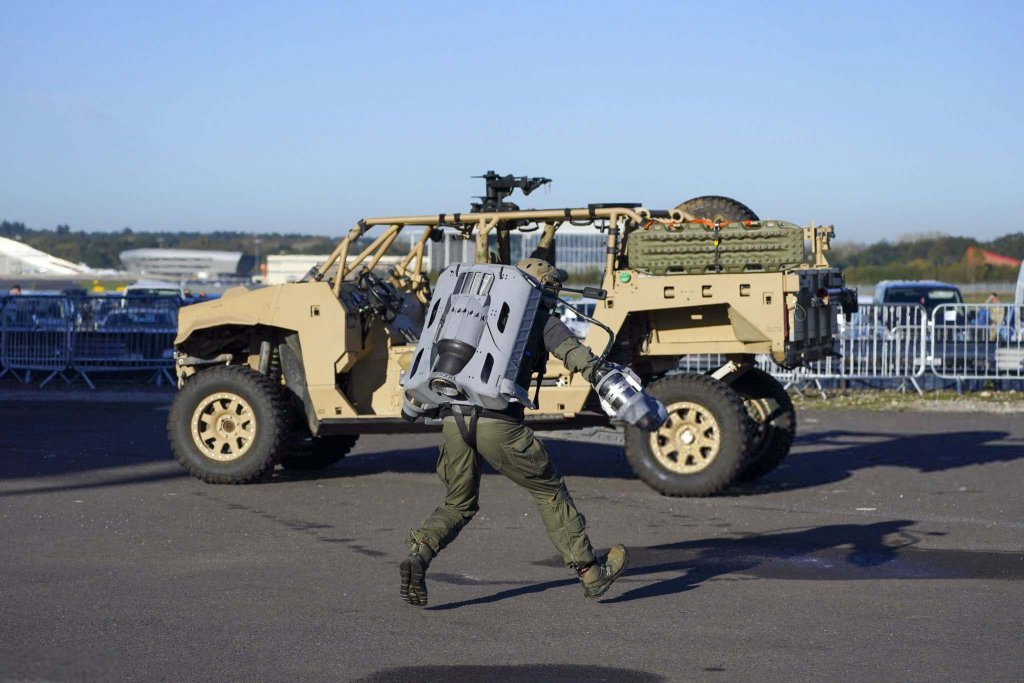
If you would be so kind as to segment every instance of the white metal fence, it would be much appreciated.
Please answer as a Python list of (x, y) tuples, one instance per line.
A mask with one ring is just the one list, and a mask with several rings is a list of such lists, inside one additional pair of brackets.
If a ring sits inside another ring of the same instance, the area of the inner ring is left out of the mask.
[(840, 357), (827, 359), (799, 371), (807, 378), (841, 378), (850, 380), (885, 379), (908, 379), (920, 376), (926, 369), (926, 364), (922, 361), (926, 343), (923, 332), (927, 318), (927, 309), (918, 305), (864, 305), (848, 322), (842, 319), (840, 337)]
[(1024, 341), (1020, 322), (1021, 310), (1014, 305), (996, 304), (943, 304), (935, 309), (928, 332), (930, 338), (929, 357), (934, 375), (948, 379), (975, 380), (1010, 378), (1024, 378)]
[[(937, 386), (952, 382), (959, 391), (971, 383), (981, 386), (993, 383), (1012, 385), (1024, 382), (1024, 334), (1021, 323), (1021, 310), (1011, 304), (943, 304), (930, 312), (921, 305), (862, 305), (850, 321), (841, 321), (839, 343), (840, 357), (828, 359), (790, 370), (779, 368), (766, 356), (757, 358), (758, 365), (788, 385), (800, 387), (812, 383), (820, 390), (826, 382), (847, 382), (904, 389), (909, 386), (921, 393), (926, 385)], [(678, 368), (684, 372), (706, 372), (720, 367), (726, 359), (719, 355), (692, 355), (682, 360)]]

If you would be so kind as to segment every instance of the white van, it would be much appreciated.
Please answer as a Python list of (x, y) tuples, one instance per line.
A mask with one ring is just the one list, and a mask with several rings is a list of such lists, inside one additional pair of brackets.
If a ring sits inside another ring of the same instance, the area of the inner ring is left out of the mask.
[(123, 293), (125, 297), (176, 297), (183, 300), (185, 297), (185, 289), (180, 285), (164, 281), (150, 280), (139, 280), (125, 287)]
[(997, 371), (1006, 372), (1020, 376), (1024, 371), (1024, 316), (1024, 262), (1022, 264), (1015, 289), (1014, 301), (1008, 312), (1005, 324), (1009, 327), (1008, 345), (995, 348), (995, 365)]
[(1024, 314), (1024, 263), (1022, 263), (1016, 285), (1013, 309), (1010, 313), (1012, 317), (1012, 321), (1010, 321), (1016, 341), (1020, 342), (1024, 341)]

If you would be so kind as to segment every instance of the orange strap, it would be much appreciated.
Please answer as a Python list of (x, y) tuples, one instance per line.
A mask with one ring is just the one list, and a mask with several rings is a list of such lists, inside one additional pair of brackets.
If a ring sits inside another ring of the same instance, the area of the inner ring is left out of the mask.
[[(692, 224), (699, 224), (704, 226), (708, 229), (715, 229), (715, 222), (708, 219), (694, 219), (686, 222)], [(722, 224), (728, 225), (730, 223), (740, 223), (745, 227), (749, 227), (758, 221), (745, 220), (741, 221), (730, 221)]]
[[(649, 230), (652, 226), (661, 225), (669, 229), (674, 228), (680, 224), (672, 221), (665, 222), (653, 220), (648, 220), (641, 226), (645, 231)], [(696, 224), (703, 225), (706, 229), (715, 230), (715, 222), (708, 219), (697, 218), (692, 220), (682, 221), (681, 224)], [(760, 221), (744, 220), (742, 221), (732, 221), (728, 223), (741, 223), (744, 227), (748, 227)]]

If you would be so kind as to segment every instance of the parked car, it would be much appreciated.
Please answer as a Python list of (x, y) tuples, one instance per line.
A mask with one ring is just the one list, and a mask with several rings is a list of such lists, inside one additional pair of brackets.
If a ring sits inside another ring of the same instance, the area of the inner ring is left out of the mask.
[[(884, 305), (921, 305), (925, 310), (927, 318), (928, 336), (932, 336), (933, 328), (937, 325), (943, 328), (941, 336), (950, 337), (962, 330), (964, 325), (972, 323), (973, 314), (966, 314), (963, 306), (964, 300), (960, 289), (952, 284), (940, 281), (918, 280), (908, 280), (894, 281), (887, 280), (878, 283), (874, 295), (874, 303)], [(941, 306), (942, 320), (936, 320), (933, 313)]]
[[(916, 304), (924, 306), (930, 316), (939, 305), (946, 304), (962, 304), (964, 300), (960, 289), (952, 284), (938, 281), (886, 280), (877, 284), (874, 295), (873, 304)], [(947, 315), (956, 315), (956, 311), (947, 311)], [(944, 322), (953, 322), (956, 318), (951, 318)]]
[(920, 305), (925, 311), (924, 325), (916, 324), (911, 320), (905, 321), (912, 324), (895, 326), (889, 323), (890, 333), (896, 335), (901, 342), (921, 349), (915, 353), (925, 357), (925, 364), (937, 372), (968, 374), (983, 373), (993, 364), (994, 346), (989, 344), (987, 329), (978, 326), (977, 307), (965, 306), (961, 291), (957, 286), (947, 282), (924, 280), (903, 280), (899, 281), (881, 281), (875, 288), (874, 303), (882, 305)]

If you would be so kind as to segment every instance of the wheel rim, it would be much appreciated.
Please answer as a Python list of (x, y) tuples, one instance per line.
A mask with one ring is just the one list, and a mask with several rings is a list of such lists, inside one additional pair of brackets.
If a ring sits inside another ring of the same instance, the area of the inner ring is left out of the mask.
[(755, 447), (763, 441), (767, 433), (767, 425), (768, 421), (771, 416), (771, 411), (768, 405), (763, 401), (755, 399), (744, 398), (743, 403), (749, 417), (754, 425), (754, 437), (752, 440), (752, 447)]
[(221, 392), (206, 397), (194, 411), (191, 422), (191, 431), (193, 440), (196, 446), (206, 457), (223, 462), (233, 461), (244, 455), (251, 448), (255, 438), (257, 427), (256, 421), (252, 408), (242, 397), (230, 392)]
[(694, 474), (707, 468), (717, 456), (721, 447), (721, 431), (718, 422), (710, 411), (702, 405), (689, 402), (677, 402), (667, 406), (668, 420), (656, 431), (650, 435), (650, 447), (660, 465), (673, 472), (680, 474)]

